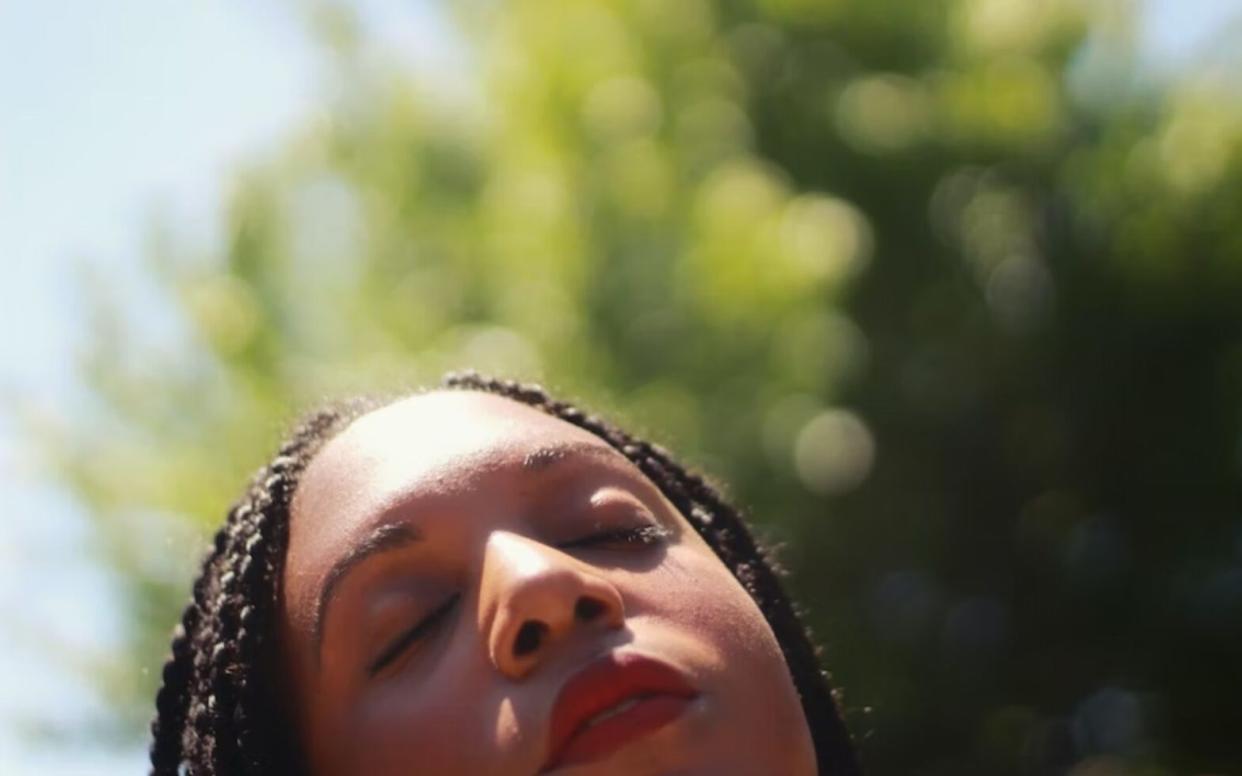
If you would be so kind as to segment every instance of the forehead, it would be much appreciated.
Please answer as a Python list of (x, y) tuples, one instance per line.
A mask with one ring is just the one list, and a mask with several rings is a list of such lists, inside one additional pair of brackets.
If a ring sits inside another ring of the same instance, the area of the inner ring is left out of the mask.
[(532, 451), (558, 445), (588, 445), (609, 451), (608, 445), (590, 433), (526, 405), (498, 396), (474, 391), (440, 391), (407, 398), (362, 416), (327, 443), (310, 462), (296, 491), (292, 505), (291, 550), (295, 550), (301, 538), (312, 531), (329, 541), (344, 539), (356, 528), (349, 516), (375, 515), (413, 495), (448, 494), (488, 471), (518, 463)]

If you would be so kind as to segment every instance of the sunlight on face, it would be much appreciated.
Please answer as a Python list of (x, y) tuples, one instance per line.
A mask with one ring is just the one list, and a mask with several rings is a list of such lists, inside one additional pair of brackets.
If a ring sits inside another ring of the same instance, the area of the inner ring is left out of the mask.
[(299, 736), (315, 774), (470, 774), (815, 773), (814, 752), (805, 718), (775, 637), (752, 599), (678, 511), (636, 467), (594, 435), (522, 404), (488, 394), (456, 391), (419, 395), (365, 415), (327, 444), (309, 465), (293, 501), (281, 607), (281, 638)]

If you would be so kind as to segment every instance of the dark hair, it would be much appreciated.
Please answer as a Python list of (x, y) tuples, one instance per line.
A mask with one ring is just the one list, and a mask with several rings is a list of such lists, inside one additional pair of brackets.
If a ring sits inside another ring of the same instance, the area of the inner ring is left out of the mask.
[[(243, 497), (231, 508), (193, 585), (193, 594), (174, 633), (152, 724), (151, 773), (157, 776), (298, 773), (305, 770), (277, 692), (272, 650), (278, 596), (288, 535), (289, 505), (302, 471), (322, 445), (352, 421), (382, 403), (360, 399), (330, 406), (307, 417), (280, 448), (275, 458), (257, 473)], [(777, 566), (751, 534), (740, 514), (708, 481), (678, 464), (665, 449), (637, 438), (571, 404), (551, 398), (541, 387), (467, 373), (448, 374), (442, 387), (487, 392), (515, 400), (591, 432), (622, 453), (645, 474), (682, 513), (755, 600), (779, 642), (810, 728), (820, 773), (833, 776), (859, 774), (851, 742), (809, 633), (778, 579)]]

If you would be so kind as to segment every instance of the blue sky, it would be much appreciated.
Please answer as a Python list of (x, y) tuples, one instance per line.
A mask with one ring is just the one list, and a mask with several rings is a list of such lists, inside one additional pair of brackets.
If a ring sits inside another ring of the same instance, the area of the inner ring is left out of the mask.
[[(256, 3), (239, 0), (111, 0), (107, 2), (0, 2), (0, 259), (8, 275), (0, 288), (0, 396), (32, 398), (46, 412), (73, 398), (74, 347), (85, 323), (77, 307), (83, 266), (116, 280), (130, 298), (144, 299), (141, 251), (153, 218), (170, 219), (180, 235), (201, 246), (218, 240), (218, 208), (236, 168), (277, 145), (285, 131), (312, 112), (323, 91), (318, 55), (307, 35), (298, 2)], [(103, 774), (144, 772), (142, 751), (105, 752), (82, 745), (66, 746), (54, 736), (106, 709), (106, 702), (48, 657), (45, 644), (86, 655), (117, 642), (119, 631), (114, 580), (89, 555), (89, 532), (69, 497), (38, 477), (19, 450), (12, 419), (0, 413), (0, 613), (0, 774)], [(452, 65), (453, 42), (429, 3), (368, 0), (359, 6), (363, 17), (391, 58), (429, 77)], [(51, 737), (22, 736), (32, 725)], [(159, 310), (138, 311), (159, 324)]]
[[(36, 396), (47, 410), (72, 399), (74, 343), (83, 325), (74, 288), (85, 264), (142, 297), (141, 249), (153, 216), (172, 219), (181, 233), (204, 245), (217, 240), (218, 206), (236, 167), (278, 144), (284, 132), (312, 112), (323, 90), (315, 49), (305, 35), (299, 2), (254, 3), (243, 0), (111, 0), (107, 3), (54, 0), (0, 0), (0, 258), (8, 276), (0, 288), (0, 396)], [(69, 498), (31, 472), (16, 444), (10, 418), (0, 416), (0, 613), (0, 774), (105, 774), (142, 772), (142, 751), (108, 752), (31, 741), (18, 732), (30, 719), (67, 727), (106, 704), (56, 666), (22, 631), (29, 625), (66, 648), (87, 651), (116, 641), (117, 620), (110, 578), (89, 558), (87, 531)], [(363, 0), (362, 17), (391, 56), (431, 81), (453, 81), (453, 40), (429, 0)], [(1240, 8), (1236, 0), (1149, 0), (1141, 40), (1151, 67), (1174, 70), (1194, 61), (1201, 49)]]
[[(314, 59), (291, 14), (240, 1), (160, 3), (138, 0), (99, 3), (43, 1), (0, 3), (0, 259), (8, 276), (0, 291), (5, 326), (0, 327), (0, 391), (37, 397), (49, 409), (71, 396), (75, 338), (84, 323), (76, 310), (75, 278), (82, 263), (120, 277), (130, 286), (139, 276), (136, 257), (154, 208), (171, 209), (186, 225), (201, 224), (204, 239), (229, 168), (271, 142), (313, 104)], [(70, 499), (37, 478), (20, 454), (9, 419), (0, 415), (0, 484), (6, 521), (0, 527), (0, 653), (0, 774), (143, 773), (141, 751), (103, 752), (59, 744), (55, 735), (105, 710), (106, 702), (46, 656), (46, 644), (85, 656), (118, 640), (118, 620), (111, 578), (89, 557), (87, 532)], [(32, 739), (19, 733), (33, 725), (52, 737)]]

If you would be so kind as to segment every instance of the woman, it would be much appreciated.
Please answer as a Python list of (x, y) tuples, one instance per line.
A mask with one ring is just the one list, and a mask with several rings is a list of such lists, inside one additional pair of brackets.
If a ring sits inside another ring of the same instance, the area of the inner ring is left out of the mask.
[(311, 416), (260, 474), (219, 531), (173, 641), (153, 721), (152, 769), (155, 774), (664, 774), (857, 774), (851, 744), (805, 629), (739, 515), (711, 486), (673, 461), (667, 453), (533, 387), (469, 374), (447, 377), (442, 389), (383, 405), (358, 401)]

